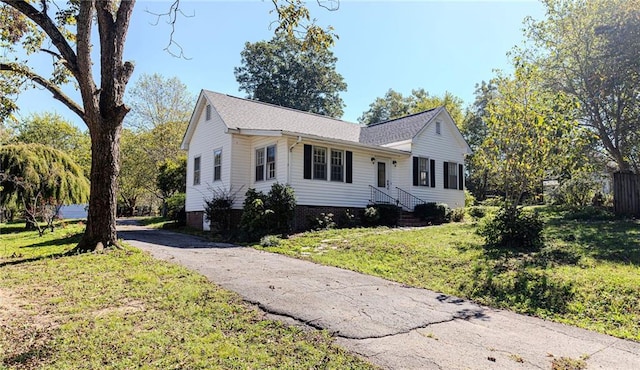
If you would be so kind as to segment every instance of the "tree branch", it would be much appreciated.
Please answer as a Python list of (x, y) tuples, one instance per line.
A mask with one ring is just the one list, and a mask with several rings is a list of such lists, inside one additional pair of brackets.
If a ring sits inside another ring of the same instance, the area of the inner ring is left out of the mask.
[(0, 71), (9, 71), (24, 77), (40, 85), (51, 92), (54, 98), (60, 101), (80, 117), (84, 120), (85, 118), (85, 112), (78, 104), (65, 94), (58, 86), (47, 79), (37, 74), (28, 68), (24, 66), (13, 64), (0, 63)]
[[(168, 45), (163, 49), (172, 56), (177, 58), (181, 58), (187, 60), (192, 59), (185, 56), (183, 47), (179, 43), (175, 41), (174, 37), (178, 14), (179, 14), (187, 18), (194, 17), (195, 14), (191, 15), (187, 15), (179, 8), (180, 0), (174, 0), (168, 12), (162, 13), (155, 13), (145, 9), (145, 11), (150, 14), (156, 16), (156, 22), (151, 25), (157, 26), (161, 18), (165, 17), (169, 20), (166, 22), (170, 25), (171, 29)], [(172, 46), (178, 49), (179, 53), (172, 52)]]
[(74, 76), (74, 77), (78, 78), (79, 70), (77, 64), (77, 58), (75, 53), (63, 35), (53, 21), (46, 13), (46, 7), (43, 8), (43, 11), (39, 11), (28, 2), (24, 0), (0, 0), (2, 2), (14, 8), (34, 22), (47, 34), (62, 56), (67, 63), (66, 65)]

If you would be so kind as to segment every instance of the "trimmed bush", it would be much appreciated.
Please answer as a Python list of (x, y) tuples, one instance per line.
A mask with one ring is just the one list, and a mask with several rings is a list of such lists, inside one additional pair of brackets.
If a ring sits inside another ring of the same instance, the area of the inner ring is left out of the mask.
[(432, 224), (441, 224), (449, 221), (450, 211), (447, 205), (443, 203), (437, 203), (432, 202), (416, 205), (414, 209), (414, 215), (420, 219), (424, 221), (428, 222)]
[(186, 216), (185, 207), (186, 193), (176, 193), (170, 197), (166, 200), (167, 210), (167, 217), (172, 220), (175, 221), (178, 226), (182, 226), (186, 225)]
[(232, 206), (235, 200), (235, 193), (225, 189), (211, 189), (213, 196), (209, 199), (205, 199), (205, 204), (204, 211), (206, 219), (210, 222), (212, 232), (222, 234), (228, 234), (231, 229), (231, 220)]
[(316, 216), (309, 216), (308, 219), (309, 229), (314, 230), (324, 230), (335, 229), (337, 226), (335, 221), (334, 223), (334, 213), (321, 213)]
[(252, 188), (247, 191), (245, 195), (245, 200), (243, 204), (243, 213), (241, 218), (240, 227), (245, 233), (245, 237), (250, 241), (258, 240), (263, 236), (270, 234), (286, 235), (290, 228), (291, 221), (293, 220), (296, 203), (294, 192), (290, 186), (274, 183), (267, 195)]
[(396, 205), (388, 204), (374, 204), (366, 207), (362, 216), (363, 223), (367, 226), (387, 226), (392, 227), (397, 226), (401, 213), (402, 209)]
[(519, 251), (530, 251), (539, 250), (543, 245), (542, 232), (544, 224), (540, 216), (537, 212), (526, 211), (520, 208), (513, 210), (501, 208), (493, 219), (480, 226), (478, 232), (485, 240), (485, 247), (492, 249), (505, 249)]
[(486, 216), (486, 209), (480, 206), (474, 206), (468, 208), (468, 212), (471, 217), (475, 219), (480, 219)]
[(454, 222), (461, 222), (464, 220), (465, 214), (465, 209), (463, 208), (455, 208), (457, 209), (452, 209), (450, 213), (450, 220)]

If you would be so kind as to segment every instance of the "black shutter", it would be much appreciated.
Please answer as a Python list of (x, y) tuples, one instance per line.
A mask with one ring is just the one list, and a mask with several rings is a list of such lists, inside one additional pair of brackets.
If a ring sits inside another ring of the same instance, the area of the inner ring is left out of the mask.
[(463, 166), (462, 164), (458, 164), (458, 189), (460, 190), (464, 190), (464, 179)]
[(413, 186), (419, 186), (419, 158), (417, 157), (413, 157)]
[(307, 144), (304, 144), (304, 176), (303, 174), (304, 179), (311, 179), (312, 177), (312, 146)]
[(444, 161), (446, 162), (443, 162), (443, 176), (444, 182), (443, 180), (444, 187), (445, 189), (449, 188), (448, 179), (449, 173), (448, 162)]
[(432, 188), (435, 188), (436, 186), (435, 164), (435, 160), (431, 159), (430, 162), (430, 184)]
[(345, 179), (346, 183), (351, 183), (353, 182), (352, 177), (352, 170), (353, 164), (352, 166), (353, 159), (353, 155), (351, 151), (346, 151), (346, 161), (345, 168), (346, 172)]

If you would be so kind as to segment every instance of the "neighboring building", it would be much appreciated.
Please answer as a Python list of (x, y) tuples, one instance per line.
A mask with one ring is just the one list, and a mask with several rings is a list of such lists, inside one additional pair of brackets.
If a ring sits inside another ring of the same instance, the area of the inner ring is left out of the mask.
[(394, 203), (411, 212), (418, 202), (442, 202), (453, 208), (464, 206), (464, 157), (472, 152), (448, 112), (442, 107), (377, 124), (364, 126), (305, 112), (203, 90), (199, 96), (181, 147), (188, 152), (186, 206), (188, 224), (195, 227), (209, 229), (204, 217), (204, 198), (211, 198), (213, 189), (239, 191), (233, 208), (241, 211), (246, 189), (253, 188), (266, 193), (274, 182), (286, 183), (294, 188), (298, 206), (296, 213), (296, 228), (303, 227), (306, 216), (326, 212), (361, 209), (372, 203)]

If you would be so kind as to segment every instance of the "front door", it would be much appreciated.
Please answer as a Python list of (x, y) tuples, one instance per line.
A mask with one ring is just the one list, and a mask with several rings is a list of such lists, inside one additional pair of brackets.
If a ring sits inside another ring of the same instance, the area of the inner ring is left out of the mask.
[(388, 165), (387, 161), (382, 160), (378, 160), (380, 161), (377, 161), (377, 175), (376, 179), (378, 188), (384, 188), (389, 189), (390, 187), (389, 175), (388, 170)]

